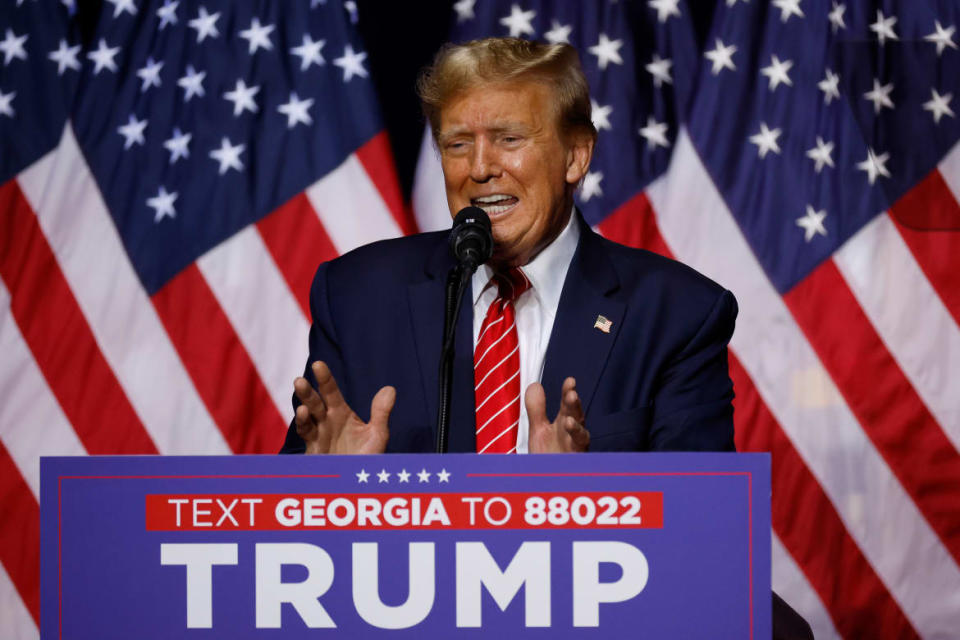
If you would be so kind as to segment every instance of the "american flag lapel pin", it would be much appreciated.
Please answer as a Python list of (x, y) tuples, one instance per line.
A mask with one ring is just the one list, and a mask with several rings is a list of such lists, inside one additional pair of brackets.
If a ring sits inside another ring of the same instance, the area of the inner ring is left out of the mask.
[(598, 315), (593, 327), (605, 333), (609, 334), (613, 323), (603, 315)]

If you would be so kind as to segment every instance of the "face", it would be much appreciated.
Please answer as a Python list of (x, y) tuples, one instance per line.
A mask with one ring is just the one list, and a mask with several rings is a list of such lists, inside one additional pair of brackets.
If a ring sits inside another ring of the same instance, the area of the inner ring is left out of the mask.
[(574, 188), (587, 171), (592, 150), (592, 139), (584, 134), (565, 142), (559, 132), (550, 88), (536, 81), (481, 86), (464, 91), (441, 110), (438, 140), (449, 207), (452, 215), (467, 206), (480, 206), (490, 216), (495, 244), (493, 263), (498, 266), (520, 266), (526, 264), (561, 232), (572, 209)]

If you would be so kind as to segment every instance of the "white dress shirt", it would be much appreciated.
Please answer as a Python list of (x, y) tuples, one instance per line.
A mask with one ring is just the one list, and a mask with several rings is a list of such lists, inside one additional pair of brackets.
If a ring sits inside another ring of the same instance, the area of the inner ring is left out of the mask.
[[(575, 215), (572, 211), (567, 225), (554, 241), (546, 247), (529, 263), (521, 268), (533, 286), (521, 295), (514, 303), (519, 345), (521, 402), (516, 453), (528, 453), (529, 422), (523, 397), (528, 386), (541, 380), (545, 359), (545, 355), (555, 318), (564, 282), (578, 243), (580, 232)], [(489, 306), (497, 298), (498, 288), (491, 282), (494, 272), (488, 265), (481, 265), (472, 277), (473, 307), (473, 344), (475, 350), (481, 327)]]

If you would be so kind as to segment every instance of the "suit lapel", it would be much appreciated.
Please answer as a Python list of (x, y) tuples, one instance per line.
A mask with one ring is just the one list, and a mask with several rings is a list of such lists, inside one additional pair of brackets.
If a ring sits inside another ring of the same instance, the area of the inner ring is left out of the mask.
[[(542, 382), (546, 393), (548, 417), (553, 418), (560, 406), (560, 393), (563, 380), (570, 376), (575, 377), (584, 412), (588, 411), (599, 379), (622, 324), (625, 310), (625, 304), (609, 295), (620, 286), (617, 275), (602, 245), (602, 241), (586, 224), (578, 214), (581, 234), (580, 241), (565, 280), (546, 354)], [(609, 333), (595, 327), (600, 315), (610, 322)]]
[[(435, 437), (439, 397), (439, 363), (443, 325), (445, 285), (447, 272), (454, 264), (445, 241), (440, 243), (426, 264), (426, 280), (409, 286), (410, 319), (418, 356), (418, 363), (424, 388), (427, 418)], [(450, 452), (475, 451), (472, 337), (472, 296), (468, 286), (460, 308), (456, 335), (450, 429), (448, 442)]]

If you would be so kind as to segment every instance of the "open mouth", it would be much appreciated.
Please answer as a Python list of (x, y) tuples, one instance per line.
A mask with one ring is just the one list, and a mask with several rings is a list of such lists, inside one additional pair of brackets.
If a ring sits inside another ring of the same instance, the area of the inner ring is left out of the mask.
[(471, 204), (481, 208), (490, 216), (499, 215), (511, 209), (518, 204), (519, 199), (513, 196), (505, 194), (493, 194), (493, 195), (471, 198)]

